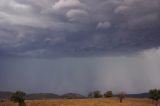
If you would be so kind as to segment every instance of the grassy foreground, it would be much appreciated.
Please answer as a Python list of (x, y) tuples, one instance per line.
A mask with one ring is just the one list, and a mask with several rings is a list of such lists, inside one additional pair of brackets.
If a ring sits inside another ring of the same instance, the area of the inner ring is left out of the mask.
[[(152, 100), (146, 99), (135, 99), (129, 98), (125, 99), (123, 103), (119, 103), (119, 100), (117, 98), (113, 98), (107, 99), (104, 98), (100, 99), (66, 99), (50, 100), (28, 100), (24, 102), (26, 102), (26, 106), (154, 106), (151, 101)], [(19, 105), (11, 102), (3, 102), (5, 103), (0, 103), (0, 106), (17, 106)]]

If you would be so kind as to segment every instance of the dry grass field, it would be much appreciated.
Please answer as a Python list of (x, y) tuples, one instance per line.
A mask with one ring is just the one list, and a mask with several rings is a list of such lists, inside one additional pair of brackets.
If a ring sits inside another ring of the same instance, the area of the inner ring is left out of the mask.
[[(116, 98), (106, 99), (102, 98), (104, 99), (67, 99), (51, 100), (28, 100), (24, 102), (26, 102), (26, 106), (154, 106), (151, 102), (151, 100), (147, 99), (130, 99), (132, 98), (125, 99), (123, 103), (119, 103), (119, 100)], [(3, 102), (5, 103), (0, 103), (0, 106), (18, 106), (17, 104), (10, 102)]]

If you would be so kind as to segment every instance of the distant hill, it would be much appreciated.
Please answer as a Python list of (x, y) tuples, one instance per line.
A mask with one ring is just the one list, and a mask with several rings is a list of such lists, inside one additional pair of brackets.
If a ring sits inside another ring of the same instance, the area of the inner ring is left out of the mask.
[(56, 94), (48, 93), (36, 93), (34, 94), (28, 94), (26, 95), (26, 99), (30, 100), (39, 99), (37, 100), (42, 99), (54, 99), (52, 98), (56, 99), (61, 97), (60, 96)]
[(3, 99), (9, 99), (9, 98), (12, 93), (13, 92), (8, 92), (0, 91), (0, 100)]
[[(25, 98), (28, 100), (37, 100), (41, 99), (39, 100), (44, 99), (57, 99), (61, 98), (72, 99), (80, 99), (85, 98), (85, 96), (75, 93), (68, 93), (61, 95), (61, 96), (56, 94), (50, 93), (35, 93), (31, 94), (27, 94)], [(148, 97), (148, 93), (141, 93), (139, 94), (128, 94), (128, 97), (133, 98), (147, 98)], [(0, 100), (5, 99), (9, 99), (9, 98), (12, 93), (13, 92), (6, 92), (0, 91)]]
[(148, 93), (141, 93), (139, 94), (128, 94), (128, 97), (133, 98), (147, 98), (148, 97)]
[(62, 95), (61, 98), (72, 99), (80, 99), (85, 98), (85, 96), (75, 93), (69, 93)]

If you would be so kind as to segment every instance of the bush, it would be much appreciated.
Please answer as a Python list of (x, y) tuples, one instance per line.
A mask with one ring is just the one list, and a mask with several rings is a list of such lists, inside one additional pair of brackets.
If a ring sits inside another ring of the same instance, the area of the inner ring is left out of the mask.
[(91, 92), (88, 94), (88, 97), (95, 98), (101, 98), (102, 96), (100, 91), (98, 90)]
[(107, 98), (114, 96), (113, 95), (112, 91), (108, 91), (104, 93), (104, 97)]
[(18, 92), (13, 93), (10, 98), (10, 100), (14, 102), (19, 104), (19, 106), (26, 106), (24, 101), (25, 99), (25, 93), (21, 91), (16, 91)]
[(153, 100), (153, 103), (155, 100), (155, 105), (157, 106), (158, 105), (158, 101), (160, 98), (160, 90), (158, 89), (153, 89), (149, 91), (149, 98)]

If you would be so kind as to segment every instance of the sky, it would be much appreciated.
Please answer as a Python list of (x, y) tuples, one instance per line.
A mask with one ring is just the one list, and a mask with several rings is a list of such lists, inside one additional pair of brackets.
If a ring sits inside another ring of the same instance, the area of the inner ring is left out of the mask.
[(74, 92), (86, 95), (88, 91), (99, 90), (103, 91), (111, 90), (116, 93), (122, 91), (129, 93), (136, 93), (145, 92), (153, 88), (160, 88), (160, 77), (159, 79), (160, 71), (160, 11), (160, 0), (39, 0), (37, 3), (37, 0), (0, 0), (0, 86), (0, 90), (5, 91), (11, 91), (22, 90), (28, 93), (51, 92), (61, 94), (69, 92)]

